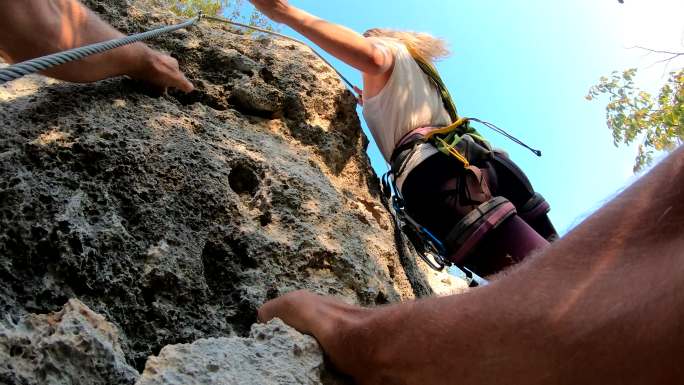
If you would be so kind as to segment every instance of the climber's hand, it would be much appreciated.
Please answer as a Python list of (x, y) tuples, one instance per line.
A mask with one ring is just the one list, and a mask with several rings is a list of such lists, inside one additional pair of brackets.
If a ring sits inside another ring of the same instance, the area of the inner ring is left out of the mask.
[(303, 290), (291, 292), (265, 303), (258, 311), (258, 318), (260, 322), (267, 322), (274, 318), (279, 318), (302, 333), (318, 336), (316, 335), (326, 331), (331, 325), (327, 324), (334, 322), (330, 317), (326, 309), (333, 302), (338, 302), (331, 298), (322, 296)]
[[(40, 0), (4, 1), (0, 0), (3, 21), (0, 25), (0, 46), (1, 56), (10, 63), (14, 63), (86, 45), (123, 37), (124, 35), (108, 24), (77, 0), (44, 1)], [(176, 88), (189, 93), (194, 87), (185, 77), (179, 69), (178, 62), (171, 57), (154, 50), (141, 42), (121, 47), (76, 61), (63, 64), (41, 72), (41, 74), (70, 82), (85, 83), (125, 75), (148, 82), (164, 91), (168, 88)]]
[(264, 304), (258, 311), (258, 318), (260, 322), (267, 322), (274, 318), (279, 318), (289, 325), (303, 333), (312, 335), (316, 338), (334, 365), (342, 372), (353, 375), (365, 370), (364, 358), (358, 354), (350, 351), (356, 344), (356, 338), (360, 342), (363, 338), (359, 332), (363, 327), (363, 321), (373, 311), (359, 307), (347, 304), (335, 298), (327, 296), (322, 296), (303, 290), (288, 293)]
[(285, 17), (290, 10), (290, 6), (287, 0), (249, 0), (256, 8), (272, 20), (278, 22), (283, 22)]
[(172, 57), (146, 47), (147, 48), (141, 59), (140, 66), (133, 71), (129, 75), (134, 78), (147, 82), (163, 91), (169, 88), (175, 88), (187, 93), (194, 89), (193, 85), (184, 75), (180, 70), (177, 60)]

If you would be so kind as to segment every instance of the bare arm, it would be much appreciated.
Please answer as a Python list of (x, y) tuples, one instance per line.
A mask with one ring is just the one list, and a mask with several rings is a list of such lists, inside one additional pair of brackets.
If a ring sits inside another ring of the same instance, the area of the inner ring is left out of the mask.
[(337, 366), (363, 384), (479, 384), (500, 383), (537, 384), (676, 383), (682, 379), (681, 359), (684, 355), (684, 172), (684, 150), (683, 146), (625, 192), (543, 253), (496, 280), (489, 286), (476, 289), (464, 295), (430, 299), (372, 309), (365, 309), (344, 304), (334, 299), (305, 292), (295, 292), (265, 304), (260, 311), (260, 319), (265, 320), (278, 316), (299, 329), (314, 335)]
[[(0, 24), (0, 49), (3, 57), (13, 63), (72, 48), (124, 36), (102, 20), (77, 0), (0, 0), (0, 8), (3, 20)], [(45, 75), (73, 82), (89, 82), (121, 75), (126, 75), (145, 80), (160, 87), (174, 87), (186, 91), (192, 90), (192, 85), (179, 70), (176, 60), (153, 50), (141, 43), (136, 43), (45, 71)]]
[(284, 0), (250, 0), (259, 10), (275, 21), (286, 24), (308, 38), (327, 52), (362, 72), (369, 75), (382, 75), (391, 69), (394, 57), (383, 50), (377, 48), (360, 34), (343, 26), (326, 21), (290, 5)]

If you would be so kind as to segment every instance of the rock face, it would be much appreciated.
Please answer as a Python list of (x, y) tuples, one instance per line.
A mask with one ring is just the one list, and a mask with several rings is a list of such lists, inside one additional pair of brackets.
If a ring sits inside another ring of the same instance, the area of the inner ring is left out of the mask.
[(243, 385), (288, 384), (294, 385), (305, 384), (320, 384), (324, 365), (323, 355), (316, 341), (312, 337), (303, 335), (279, 321), (275, 320), (266, 325), (254, 325), (248, 338), (224, 338), (202, 339), (191, 344), (171, 345), (163, 348), (158, 357), (151, 357), (148, 361), (142, 376), (136, 385), (185, 385), (228, 384)]
[[(399, 258), (395, 249), (392, 222), (380, 199), (378, 183), (364, 151), (368, 143), (361, 131), (353, 96), (344, 88), (335, 73), (306, 49), (291, 42), (238, 34), (221, 25), (204, 22), (199, 26), (160, 37), (150, 44), (175, 56), (197, 89), (193, 93), (150, 96), (142, 85), (121, 78), (82, 86), (29, 77), (0, 88), (0, 313), (15, 321), (29, 313), (55, 312), (71, 298), (77, 298), (120, 328), (122, 349), (129, 364), (142, 371), (148, 356), (159, 353), (164, 345), (191, 343), (205, 337), (246, 336), (256, 318), (256, 308), (267, 299), (299, 287), (344, 297), (352, 302), (371, 306), (433, 293), (433, 288), (414, 258)], [(131, 33), (179, 21), (166, 13), (151, 11), (127, 0), (91, 0), (85, 2), (123, 32)]]
[(233, 384), (237, 385), (288, 384), (343, 384), (326, 373), (322, 351), (314, 338), (303, 335), (276, 319), (265, 325), (254, 324), (247, 338), (238, 337), (201, 339), (191, 344), (170, 345), (163, 348), (157, 357), (153, 356), (148, 359), (142, 376), (127, 363), (120, 345), (117, 328), (79, 301), (72, 298), (59, 312), (45, 315), (28, 315), (16, 323), (0, 322), (0, 384), (41, 385), (45, 384), (140, 385), (204, 385)]
[(60, 312), (44, 315), (30, 315), (21, 320), (18, 324), (0, 325), (0, 384), (40, 385), (45, 384), (86, 384), (101, 385), (132, 384), (139, 376), (138, 372), (127, 364), (118, 341), (118, 332), (116, 327), (78, 301), (70, 300)]

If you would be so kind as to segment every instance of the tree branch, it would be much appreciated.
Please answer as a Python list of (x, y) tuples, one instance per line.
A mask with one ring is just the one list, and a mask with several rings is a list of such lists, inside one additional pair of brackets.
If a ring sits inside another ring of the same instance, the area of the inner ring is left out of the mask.
[(667, 62), (670, 62), (680, 56), (684, 56), (684, 53), (673, 53), (671, 57), (660, 60), (655, 63), (658, 64)]
[(673, 61), (679, 57), (684, 57), (684, 52), (680, 52), (661, 50), (657, 50), (645, 47), (639, 46), (632, 46), (627, 49), (638, 49), (643, 50), (648, 52), (645, 56), (652, 54), (670, 55), (670, 57), (656, 61), (647, 67), (645, 68), (650, 68), (655, 66), (659, 64), (667, 63), (664, 70), (664, 75), (669, 64)]
[(639, 49), (647, 51), (650, 53), (662, 54), (673, 55), (673, 59), (679, 56), (684, 56), (684, 52), (679, 52), (660, 50), (655, 50), (650, 48), (639, 46), (635, 46), (627, 48), (630, 49)]

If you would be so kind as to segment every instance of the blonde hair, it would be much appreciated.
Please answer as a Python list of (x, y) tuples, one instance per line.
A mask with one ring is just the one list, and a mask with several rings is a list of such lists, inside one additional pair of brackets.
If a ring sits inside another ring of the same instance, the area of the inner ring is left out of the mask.
[(448, 44), (444, 39), (438, 38), (426, 33), (407, 31), (400, 31), (388, 29), (374, 28), (366, 31), (363, 35), (366, 37), (386, 37), (398, 40), (407, 46), (409, 50), (414, 52), (426, 59), (433, 62), (448, 57), (451, 53), (448, 48)]

